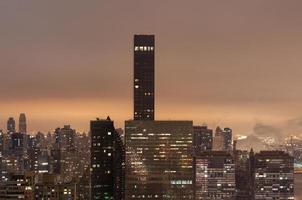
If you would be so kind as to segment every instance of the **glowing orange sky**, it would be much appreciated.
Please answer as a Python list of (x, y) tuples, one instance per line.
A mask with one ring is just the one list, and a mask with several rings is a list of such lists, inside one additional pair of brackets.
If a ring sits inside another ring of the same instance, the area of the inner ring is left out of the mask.
[(132, 117), (132, 34), (145, 33), (156, 34), (156, 119), (193, 119), (195, 124), (207, 123), (213, 128), (217, 125), (233, 127), (237, 134), (251, 134), (256, 123), (272, 124), (278, 126), (286, 126), (289, 120), (301, 118), (302, 53), (302, 1), (261, 0), (249, 1), (232, 0), (225, 2), (203, 1), (161, 0), (145, 1), (132, 0), (122, 1), (77, 0), (55, 1), (12, 0), (0, 2), (0, 24), (1, 28), (0, 67), (0, 128), (5, 129), (6, 120), (10, 116), (17, 118), (20, 112), (26, 112), (30, 131), (48, 131), (68, 123), (79, 131), (87, 131), (90, 118), (111, 116), (119, 127), (123, 127), (123, 121)]

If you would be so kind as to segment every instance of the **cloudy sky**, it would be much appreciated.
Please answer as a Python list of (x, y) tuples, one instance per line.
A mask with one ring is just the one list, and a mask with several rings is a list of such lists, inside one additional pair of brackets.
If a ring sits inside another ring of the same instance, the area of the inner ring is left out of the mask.
[[(233, 127), (235, 134), (263, 134), (262, 128), (269, 128), (283, 134), (295, 133), (287, 126), (301, 126), (302, 106), (302, 0), (258, 0), (249, 1), (233, 0), (225, 1), (201, 0), (191, 1), (175, 0), (154, 0), (150, 1), (132, 0), (122, 1), (88, 0), (49, 0), (45, 1), (27, 0), (0, 1), (0, 127), (4, 130), (8, 116), (18, 117), (19, 112), (26, 112), (30, 131), (46, 131), (68, 124), (80, 131), (87, 131), (90, 119), (110, 115), (119, 127), (123, 126), (123, 120), (132, 118), (132, 40), (134, 34), (156, 34), (156, 119), (193, 119), (195, 124), (207, 124), (212, 128), (217, 125)], [(260, 127), (261, 133), (255, 133)]]

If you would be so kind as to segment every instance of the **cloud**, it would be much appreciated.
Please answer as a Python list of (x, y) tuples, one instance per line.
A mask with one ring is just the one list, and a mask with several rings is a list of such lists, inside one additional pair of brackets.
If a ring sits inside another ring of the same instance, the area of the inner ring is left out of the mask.
[(285, 135), (283, 130), (280, 128), (270, 125), (268, 125), (260, 123), (256, 123), (253, 129), (254, 133), (254, 135), (261, 138), (266, 137), (271, 137), (275, 139), (275, 140), (280, 142), (287, 135)]
[(265, 149), (266, 147), (263, 141), (258, 137), (254, 135), (251, 135), (246, 138), (247, 139), (238, 140), (237, 145), (237, 149), (248, 150), (250, 150), (252, 147), (254, 151), (259, 151)]

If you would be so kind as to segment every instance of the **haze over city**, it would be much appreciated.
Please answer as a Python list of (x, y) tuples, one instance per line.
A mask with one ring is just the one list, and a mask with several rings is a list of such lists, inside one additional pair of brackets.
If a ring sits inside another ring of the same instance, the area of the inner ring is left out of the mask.
[(212, 128), (218, 125), (232, 127), (234, 134), (266, 134), (274, 136), (298, 134), (301, 129), (301, 76), (302, 26), (301, 1), (255, 1), (243, 2), (238, 0), (224, 2), (202, 1), (152, 1), (148, 2), (134, 1), (78, 1), (23, 1), (11, 0), (0, 2), (1, 54), (0, 64), (1, 68), (0, 78), (3, 84), (0, 85), (0, 126), (3, 130), (9, 116), (17, 117), (21, 111), (27, 114), (29, 131), (49, 131), (64, 124), (70, 124), (79, 131), (88, 131), (89, 127), (88, 121), (96, 116), (105, 117), (109, 114), (119, 127), (123, 127), (124, 120), (132, 117), (132, 44), (133, 33), (156, 34), (156, 119), (191, 119), (197, 124), (207, 123)]

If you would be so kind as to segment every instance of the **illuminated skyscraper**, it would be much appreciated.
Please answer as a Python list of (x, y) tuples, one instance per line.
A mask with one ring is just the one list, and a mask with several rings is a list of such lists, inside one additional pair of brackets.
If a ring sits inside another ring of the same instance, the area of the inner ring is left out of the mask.
[(77, 162), (77, 156), (75, 146), (75, 139), (76, 131), (73, 129), (71, 129), (70, 125), (65, 125), (64, 128), (57, 128), (55, 131), (55, 147), (56, 155), (58, 159), (57, 160), (56, 166), (54, 170), (56, 173), (60, 174), (61, 181), (66, 182), (70, 182), (75, 175)]
[(16, 132), (15, 125), (15, 121), (13, 117), (10, 117), (7, 122), (7, 133), (12, 133)]
[(235, 197), (236, 188), (235, 187), (235, 166), (234, 161), (231, 154), (225, 151), (206, 151), (200, 152), (194, 157), (194, 171), (195, 199), (208, 200), (233, 200)]
[(192, 159), (192, 147), (193, 125), (192, 121), (139, 121), (125, 121), (125, 134), (126, 156), (126, 199), (193, 199), (193, 186), (192, 182), (193, 178)]
[(294, 199), (294, 158), (288, 154), (284, 152), (280, 151), (261, 151), (260, 153), (256, 153), (254, 157), (253, 162), (251, 162), (251, 166), (253, 174), (253, 179), (254, 198), (252, 199), (259, 200), (266, 200), (277, 199), (281, 200)]
[(19, 119), (19, 132), (22, 133), (26, 133), (27, 131), (26, 117), (24, 113), (21, 113)]
[(118, 134), (115, 130), (113, 122), (109, 117), (105, 120), (99, 120), (91, 121), (90, 125), (91, 133), (91, 200), (104, 199), (108, 199), (120, 200), (124, 199), (124, 151), (122, 142)]
[(134, 35), (134, 95), (134, 120), (154, 120), (154, 66), (155, 44), (155, 39), (154, 35)]

